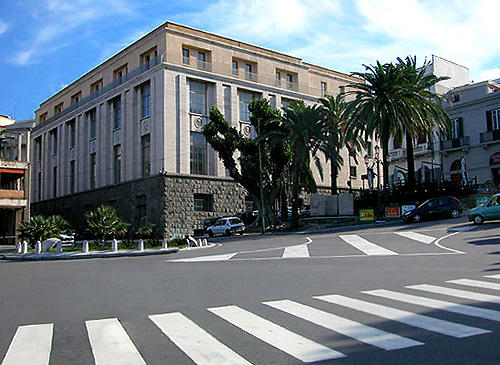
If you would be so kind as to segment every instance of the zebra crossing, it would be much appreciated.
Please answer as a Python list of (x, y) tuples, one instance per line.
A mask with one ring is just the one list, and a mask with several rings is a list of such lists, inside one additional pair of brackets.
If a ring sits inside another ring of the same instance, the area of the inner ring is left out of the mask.
[[(406, 243), (411, 243), (418, 242), (420, 245), (413, 245), (413, 250), (411, 253), (397, 252), (398, 248), (389, 249), (362, 236), (357, 234), (344, 234), (336, 236), (330, 244), (333, 247), (339, 247), (343, 245), (350, 249), (354, 248), (355, 253), (348, 251), (350, 253), (334, 256), (320, 256), (323, 257), (348, 257), (371, 256), (396, 256), (408, 254), (450, 254), (450, 252), (463, 254), (465, 252), (444, 248), (444, 253), (441, 246), (437, 245), (438, 238), (414, 231), (391, 232)], [(318, 257), (311, 253), (313, 240), (307, 236), (307, 242), (291, 246), (261, 249), (261, 250), (246, 251), (224, 254), (207, 255), (189, 258), (181, 259), (166, 260), (166, 262), (181, 262), (185, 263), (202, 262), (212, 262), (233, 261), (291, 259)], [(273, 255), (264, 258), (260, 256), (256, 257), (248, 257), (249, 254), (259, 254), (263, 252), (271, 252), (280, 250), (281, 254), (279, 256)], [(430, 245), (436, 243), (436, 252), (428, 252)], [(425, 252), (421, 252), (423, 248)]]
[[(500, 304), (500, 296), (468, 290), (472, 287), (482, 290), (500, 291), (500, 275), (487, 275), (486, 281), (462, 278), (448, 281), (442, 286), (428, 284), (408, 285), (404, 290), (409, 292), (375, 289), (360, 292), (362, 299), (336, 294), (317, 295), (311, 298), (330, 305), (327, 310), (288, 299), (264, 301), (262, 305), (345, 337), (356, 343), (366, 344), (382, 350), (391, 351), (426, 345), (421, 338), (408, 338), (406, 333), (416, 334), (405, 330), (405, 335), (389, 332), (338, 313), (339, 308), (347, 308), (351, 311), (363, 313), (427, 332), (459, 339), (491, 333), (492, 329), (476, 327), (472, 319), (477, 318), (496, 323), (500, 322), (500, 307), (496, 310), (440, 299), (430, 298), (430, 294), (473, 301)], [(255, 308), (251, 310), (234, 305), (205, 308), (226, 325), (241, 330), (240, 336), (251, 336), (259, 340), (262, 344), (270, 346), (304, 363), (339, 359), (348, 356), (330, 343), (326, 346), (320, 339), (309, 338), (276, 322), (266, 314), (257, 313)], [(184, 353), (193, 363), (201, 365), (252, 364), (251, 360), (244, 357), (217, 338), (217, 332), (201, 326), (181, 312), (148, 315), (150, 321), (164, 336), (164, 341), (170, 341)], [(85, 321), (85, 327), (95, 364), (120, 364), (145, 365), (146, 361), (117, 317)], [(50, 323), (18, 326), (1, 364), (6, 365), (32, 364), (39, 365), (49, 364), (50, 358), (58, 355), (51, 355), (53, 334), (57, 329), (57, 325)], [(399, 303), (451, 313), (459, 317), (457, 322), (398, 308)], [(392, 304), (384, 305), (371, 301), (375, 297), (382, 298)], [(480, 322), (483, 327), (485, 322)]]

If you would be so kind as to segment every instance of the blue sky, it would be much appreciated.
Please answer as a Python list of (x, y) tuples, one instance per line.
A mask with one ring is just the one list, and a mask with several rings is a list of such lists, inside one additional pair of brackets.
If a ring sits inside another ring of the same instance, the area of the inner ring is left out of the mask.
[(347, 73), (364, 70), (362, 65), (393, 61), (398, 57), (417, 55), (419, 63), (434, 54), (470, 68), (471, 81), (500, 78), (500, 39), (494, 14), (500, 14), (500, 2), (496, 0), (249, 0), (176, 1), (156, 0), (141, 1), (131, 0), (2, 0), (0, 4), (0, 114), (9, 115), (18, 120), (31, 118), (41, 102), (138, 38), (168, 20), (303, 58), (306, 61)]

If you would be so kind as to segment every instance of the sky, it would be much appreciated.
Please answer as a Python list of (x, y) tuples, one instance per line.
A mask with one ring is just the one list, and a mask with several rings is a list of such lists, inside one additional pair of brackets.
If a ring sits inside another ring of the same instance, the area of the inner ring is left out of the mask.
[(396, 57), (416, 56), (419, 64), (435, 55), (469, 68), (471, 82), (500, 78), (500, 40), (494, 15), (500, 13), (500, 1), (496, 0), (247, 0), (179, 0), (175, 1), (161, 0), (1, 0), (0, 8), (0, 113), (21, 120), (33, 118), (34, 112), (43, 101), (131, 43), (166, 21), (171, 21), (298, 57), (305, 61), (346, 73), (364, 71), (364, 65), (396, 61)]

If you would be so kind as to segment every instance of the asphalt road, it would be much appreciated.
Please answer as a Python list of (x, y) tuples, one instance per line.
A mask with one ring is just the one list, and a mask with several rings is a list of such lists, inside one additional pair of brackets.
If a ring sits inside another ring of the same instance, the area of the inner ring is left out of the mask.
[(107, 363), (154, 364), (299, 364), (305, 362), (330, 364), (500, 364), (500, 278), (484, 277), (500, 274), (500, 226), (497, 221), (473, 228), (463, 219), (413, 225), (401, 225), (325, 233), (214, 238), (217, 247), (184, 251), (174, 255), (142, 257), (40, 262), (0, 262), (1, 307), (0, 312), (0, 357), (4, 358), (3, 364), (34, 364), (30, 356), (47, 359), (50, 352), (50, 364), (103, 364)]

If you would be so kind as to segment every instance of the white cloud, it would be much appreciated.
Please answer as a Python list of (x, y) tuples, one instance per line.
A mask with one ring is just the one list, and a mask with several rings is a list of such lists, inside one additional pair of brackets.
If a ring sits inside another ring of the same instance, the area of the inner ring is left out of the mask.
[(487, 70), (480, 73), (480, 80), (492, 80), (499, 79), (500, 77), (500, 70), (499, 68), (495, 68), (493, 69)]
[(6, 32), (8, 28), (8, 26), (5, 22), (1, 21), (0, 22), (0, 36)]

